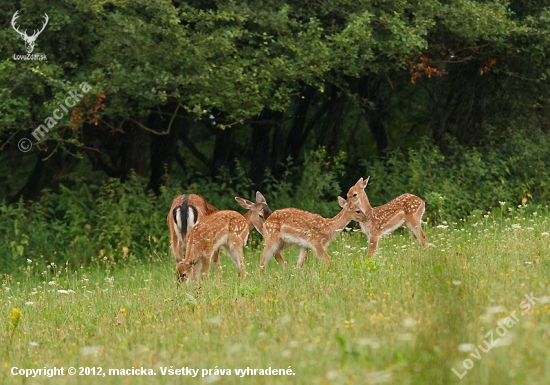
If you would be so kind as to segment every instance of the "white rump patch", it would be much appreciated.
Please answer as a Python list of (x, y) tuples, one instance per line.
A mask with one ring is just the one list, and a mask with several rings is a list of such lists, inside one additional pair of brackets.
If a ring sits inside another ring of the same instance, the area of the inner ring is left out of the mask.
[[(195, 221), (195, 217), (194, 212), (191, 208), (188, 208), (187, 213), (188, 216), (187, 221), (187, 233), (196, 225)], [(197, 224), (198, 222), (198, 218), (196, 218), (197, 220)]]
[(179, 209), (176, 209), (176, 220), (174, 224), (174, 230), (178, 238), (178, 242), (180, 246), (183, 242), (182, 236), (181, 234), (182, 226), (181, 209), (177, 208)]

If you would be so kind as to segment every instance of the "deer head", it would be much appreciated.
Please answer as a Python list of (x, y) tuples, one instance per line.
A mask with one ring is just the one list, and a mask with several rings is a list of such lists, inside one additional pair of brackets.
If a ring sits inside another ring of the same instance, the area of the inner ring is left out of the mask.
[(26, 33), (26, 29), (24, 32), (20, 32), (18, 27), (16, 26), (15, 22), (18, 17), (18, 11), (16, 11), (12, 18), (11, 24), (13, 28), (17, 33), (21, 35), (22, 39), (24, 40), (26, 49), (29, 54), (33, 52), (34, 47), (36, 39), (41, 32), (43, 31), (47, 24), (49, 19), (48, 15), (46, 14), (43, 16), (45, 20), (43, 23), (42, 27), (39, 31), (35, 30), (32, 36), (28, 36)]

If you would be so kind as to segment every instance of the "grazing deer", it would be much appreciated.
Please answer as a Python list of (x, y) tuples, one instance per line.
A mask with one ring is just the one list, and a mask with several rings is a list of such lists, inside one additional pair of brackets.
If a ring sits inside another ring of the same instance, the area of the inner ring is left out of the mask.
[[(272, 214), (261, 192), (256, 192), (256, 203), (239, 197), (234, 198), (242, 207), (249, 210), (244, 216), (235, 211), (229, 210), (218, 211), (207, 216), (191, 229), (188, 236), (185, 260), (177, 264), (177, 275), (181, 281), (186, 281), (191, 272), (197, 284), (200, 278), (196, 270), (192, 271), (193, 267), (200, 263), (209, 265), (209, 260), (221, 249), (226, 252), (237, 266), (239, 278), (245, 274), (245, 262), (242, 248), (246, 243), (250, 229), (254, 227), (263, 234), (263, 226), (266, 219)], [(218, 283), (220, 280), (220, 273), (218, 268), (217, 273)]]
[[(173, 200), (172, 206), (168, 214), (167, 219), (168, 226), (171, 234), (171, 248), (177, 264), (182, 261), (182, 249), (187, 243), (187, 236), (192, 227), (199, 221), (219, 210), (217, 208), (207, 203), (202, 196), (194, 194), (185, 194), (177, 197)], [(202, 272), (207, 273), (210, 268), (210, 259), (202, 265)], [(216, 253), (213, 257), (216, 269), (220, 269), (219, 262), (219, 253)]]
[(294, 208), (288, 208), (275, 211), (264, 223), (264, 237), (266, 245), (260, 261), (260, 273), (262, 272), (270, 258), (292, 244), (301, 245), (301, 250), (297, 265), (300, 269), (306, 261), (308, 249), (312, 249), (319, 258), (323, 259), (326, 264), (330, 265), (330, 258), (326, 251), (327, 246), (350, 221), (365, 221), (367, 217), (358, 206), (348, 202), (344, 198), (338, 197), (339, 206), (343, 209), (334, 217), (328, 219), (316, 214)]
[(372, 207), (364, 190), (368, 183), (370, 176), (365, 181), (361, 177), (356, 184), (348, 191), (347, 196), (348, 200), (356, 204), (364, 211), (368, 218), (360, 223), (363, 232), (367, 235), (369, 244), (367, 254), (369, 258), (374, 254), (377, 248), (379, 237), (392, 232), (404, 223), (416, 240), (423, 246), (427, 245), (426, 235), (421, 228), (421, 219), (425, 210), (425, 204), (422, 199), (414, 195), (406, 193), (395, 198), (382, 206)]

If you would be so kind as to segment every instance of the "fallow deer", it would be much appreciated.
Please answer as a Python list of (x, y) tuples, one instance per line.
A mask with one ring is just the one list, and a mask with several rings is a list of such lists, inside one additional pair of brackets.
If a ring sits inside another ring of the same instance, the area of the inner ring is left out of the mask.
[[(244, 216), (233, 210), (221, 210), (207, 216), (191, 229), (188, 236), (185, 260), (177, 264), (177, 275), (181, 281), (186, 281), (189, 275), (194, 275), (194, 280), (198, 283), (200, 278), (196, 271), (192, 271), (193, 267), (202, 262), (204, 266), (220, 249), (226, 252), (236, 265), (239, 272), (239, 278), (245, 274), (245, 262), (242, 248), (246, 243), (250, 229), (254, 227), (263, 234), (263, 226), (266, 219), (272, 214), (261, 192), (256, 192), (256, 203), (239, 197), (234, 198), (242, 207), (249, 210)], [(217, 277), (220, 282), (220, 274), (218, 269)]]
[(293, 244), (300, 245), (301, 249), (297, 265), (300, 269), (305, 262), (308, 249), (314, 250), (312, 251), (329, 266), (330, 258), (326, 251), (328, 244), (337, 236), (339, 232), (353, 220), (358, 222), (366, 220), (366, 216), (357, 205), (352, 204), (338, 196), (339, 205), (342, 209), (335, 217), (326, 219), (317, 214), (294, 208), (288, 208), (275, 211), (264, 223), (264, 237), (266, 245), (260, 261), (260, 273), (262, 272), (271, 257)]
[[(168, 226), (171, 234), (171, 248), (177, 264), (182, 261), (182, 250), (187, 243), (187, 236), (192, 227), (199, 221), (211, 214), (219, 210), (208, 203), (202, 196), (194, 194), (184, 194), (177, 197), (173, 200), (172, 206), (168, 214), (167, 219)], [(207, 273), (210, 268), (210, 259), (202, 265), (202, 272)], [(219, 270), (219, 255), (217, 252), (213, 258), (217, 270)]]
[(374, 254), (377, 248), (379, 239), (382, 235), (389, 234), (402, 225), (405, 224), (417, 241), (423, 246), (427, 245), (426, 235), (421, 228), (421, 219), (425, 210), (425, 204), (422, 199), (414, 195), (406, 193), (395, 198), (382, 206), (372, 207), (364, 190), (366, 187), (370, 178), (369, 176), (365, 181), (361, 177), (356, 184), (350, 188), (347, 194), (348, 200), (356, 204), (364, 211), (367, 216), (366, 220), (359, 223), (363, 231), (367, 235), (369, 244), (367, 254), (369, 258)]

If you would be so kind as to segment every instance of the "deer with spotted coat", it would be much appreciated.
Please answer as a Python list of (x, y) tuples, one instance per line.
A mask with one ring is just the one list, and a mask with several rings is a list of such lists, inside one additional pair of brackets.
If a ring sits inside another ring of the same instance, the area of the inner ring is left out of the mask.
[(262, 273), (271, 256), (279, 254), (284, 249), (293, 244), (300, 245), (301, 249), (297, 265), (300, 269), (306, 261), (308, 249), (312, 249), (318, 257), (328, 265), (330, 264), (330, 258), (326, 251), (326, 247), (352, 220), (360, 222), (366, 220), (366, 216), (357, 205), (349, 202), (338, 196), (339, 205), (342, 209), (334, 218), (324, 218), (317, 214), (294, 208), (288, 208), (275, 211), (264, 223), (264, 232), (265, 246), (260, 263), (260, 273)]
[[(177, 274), (180, 281), (191, 282), (188, 278), (191, 274), (197, 284), (200, 279), (199, 275), (192, 269), (201, 263), (209, 265), (209, 260), (221, 250), (225, 251), (237, 266), (239, 278), (245, 275), (245, 264), (243, 248), (247, 241), (249, 232), (253, 226), (258, 232), (263, 233), (263, 226), (266, 219), (272, 214), (261, 192), (256, 192), (256, 203), (239, 197), (235, 197), (236, 201), (248, 211), (244, 216), (233, 210), (221, 210), (207, 216), (193, 227), (188, 235), (185, 260), (177, 264)], [(220, 280), (220, 273), (217, 269), (218, 283)], [(281, 256), (282, 263), (286, 264)]]
[(386, 204), (376, 207), (372, 207), (364, 190), (366, 187), (370, 178), (369, 176), (365, 181), (361, 177), (356, 184), (350, 188), (347, 194), (347, 200), (356, 204), (362, 209), (368, 218), (360, 223), (361, 228), (367, 236), (369, 244), (367, 254), (369, 258), (376, 252), (379, 239), (382, 235), (389, 234), (404, 224), (409, 230), (415, 239), (423, 246), (427, 246), (427, 238), (421, 227), (421, 219), (425, 210), (425, 204), (422, 199), (414, 195), (406, 193), (395, 198)]
[[(167, 222), (171, 235), (171, 248), (177, 265), (182, 261), (183, 250), (187, 243), (188, 233), (197, 223), (218, 210), (217, 208), (209, 204), (202, 196), (195, 194), (183, 194), (174, 199), (167, 217)], [(210, 259), (202, 265), (202, 272), (207, 274), (210, 268)], [(216, 253), (213, 257), (216, 269), (220, 270), (219, 257), (219, 253)], [(194, 271), (193, 273), (199, 274)]]

